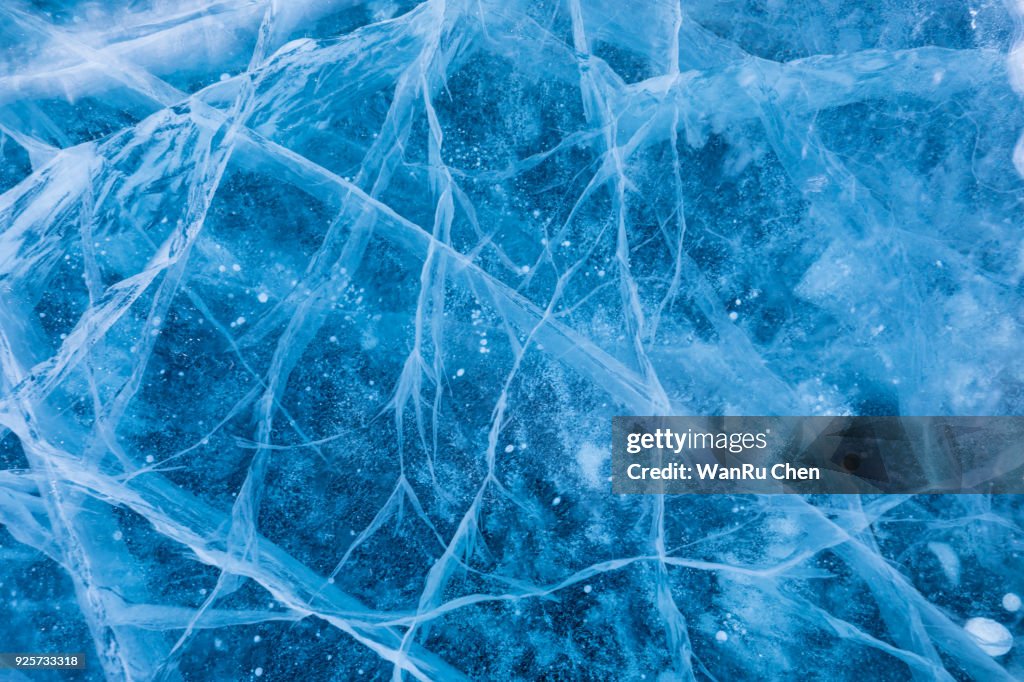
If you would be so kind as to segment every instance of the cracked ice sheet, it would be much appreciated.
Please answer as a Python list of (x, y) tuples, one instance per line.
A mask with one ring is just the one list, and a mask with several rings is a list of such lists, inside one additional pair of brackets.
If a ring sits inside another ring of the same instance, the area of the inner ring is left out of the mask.
[(588, 2), (233, 2), (4, 3), (0, 16), (0, 649), (87, 652), (87, 679), (569, 678), (573, 679), (1020, 678), (1021, 511), (1018, 497), (611, 497), (608, 418), (617, 414), (1021, 414), (1022, 278), (1024, 11), (1012, 3)]

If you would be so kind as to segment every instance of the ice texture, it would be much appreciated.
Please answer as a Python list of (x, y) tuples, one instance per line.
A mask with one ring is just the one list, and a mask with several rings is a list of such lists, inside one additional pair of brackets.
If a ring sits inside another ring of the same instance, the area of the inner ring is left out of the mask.
[[(1024, 512), (1018, 496), (613, 496), (609, 490), (610, 417), (625, 414), (1024, 414), (1024, 7), (1019, 0), (364, 0), (2, 0), (0, 25), (0, 651), (86, 652), (88, 680), (532, 680), (1007, 680), (1024, 678), (1019, 594), (1024, 594)], [(68, 673), (4, 673), (6, 680), (68, 679)]]

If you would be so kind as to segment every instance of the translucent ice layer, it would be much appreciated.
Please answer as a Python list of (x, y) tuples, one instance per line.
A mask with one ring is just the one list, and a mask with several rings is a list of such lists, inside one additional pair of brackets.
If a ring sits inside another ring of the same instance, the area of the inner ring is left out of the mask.
[(89, 680), (609, 679), (1022, 679), (1023, 513), (1019, 497), (613, 496), (610, 491), (610, 417), (625, 414), (1024, 414), (1024, 6), (1016, 0), (683, 0), (427, 0), (216, 0), (2, 1), (0, 13), (0, 651), (86, 652)]

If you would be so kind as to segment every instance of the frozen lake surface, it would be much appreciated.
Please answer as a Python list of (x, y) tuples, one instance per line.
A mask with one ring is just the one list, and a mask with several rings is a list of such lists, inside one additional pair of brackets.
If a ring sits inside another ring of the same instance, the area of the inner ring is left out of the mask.
[(1020, 596), (1024, 593), (1023, 512), (1018, 496), (612, 496), (609, 431), (612, 415), (1024, 414), (1024, 39), (1024, 4), (1004, 1), (482, 0), (10, 2), (0, 6), (0, 650), (87, 653), (89, 680), (622, 679), (1022, 680)]

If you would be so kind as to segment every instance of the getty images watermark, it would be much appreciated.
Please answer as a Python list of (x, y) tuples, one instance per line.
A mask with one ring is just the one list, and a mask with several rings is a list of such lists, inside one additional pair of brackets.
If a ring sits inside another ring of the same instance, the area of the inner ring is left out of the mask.
[(673, 417), (613, 417), (613, 492), (622, 494), (737, 493), (1024, 493), (1024, 417)]

